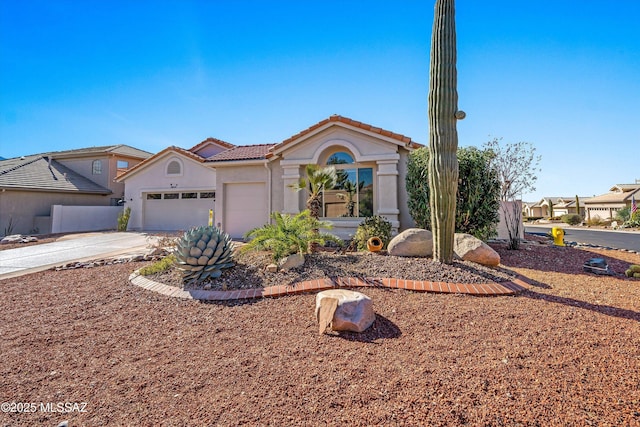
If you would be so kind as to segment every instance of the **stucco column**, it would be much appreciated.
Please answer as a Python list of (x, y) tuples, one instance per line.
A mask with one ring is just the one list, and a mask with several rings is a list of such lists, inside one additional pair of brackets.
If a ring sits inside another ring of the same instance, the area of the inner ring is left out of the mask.
[(300, 212), (299, 203), (299, 193), (291, 188), (291, 186), (297, 184), (300, 178), (300, 165), (295, 164), (293, 165), (283, 165), (283, 183), (284, 187), (283, 191), (284, 197), (284, 213), (295, 214)]
[(399, 227), (398, 193), (398, 159), (391, 159), (389, 160), (377, 160), (377, 200), (378, 203), (377, 214), (384, 216), (391, 221), (394, 228)]

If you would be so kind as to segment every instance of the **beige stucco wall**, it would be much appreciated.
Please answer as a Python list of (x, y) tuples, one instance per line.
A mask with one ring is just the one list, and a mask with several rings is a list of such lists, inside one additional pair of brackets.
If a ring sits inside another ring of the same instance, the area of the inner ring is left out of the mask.
[[(266, 205), (262, 207), (264, 211), (264, 223), (269, 222), (269, 213), (274, 210), (270, 206), (274, 200), (273, 196), (269, 197), (269, 171), (271, 170), (272, 178), (275, 175), (271, 169), (267, 167), (265, 162), (261, 161), (259, 162), (251, 162), (245, 163), (237, 162), (219, 165), (216, 169), (216, 188), (223, 189), (227, 183), (265, 183), (267, 188), (268, 193), (265, 201)], [(225, 224), (224, 209), (225, 203), (223, 191), (217, 191), (215, 204), (216, 218), (216, 223), (220, 223), (223, 229), (225, 229)], [(273, 195), (273, 187), (270, 194)]]
[[(111, 190), (113, 194), (109, 197), (121, 199), (124, 196), (125, 183), (115, 181), (117, 174), (117, 162), (120, 160), (128, 162), (130, 169), (143, 160), (123, 156), (113, 155), (103, 155), (89, 158), (65, 159), (56, 159), (54, 155), (53, 159), (83, 176), (102, 186)], [(92, 167), (94, 159), (102, 161), (102, 174), (93, 174)]]
[[(128, 226), (128, 230), (143, 230), (144, 200), (147, 192), (186, 191), (204, 191), (216, 189), (216, 171), (204, 164), (172, 152), (170, 152), (145, 167), (139, 173), (135, 173), (124, 179), (125, 193), (125, 206), (131, 208), (131, 214)], [(173, 160), (181, 161), (182, 169), (182, 175), (166, 175), (167, 164)]]
[(399, 232), (410, 228), (415, 227), (415, 223), (409, 212), (408, 201), (409, 197), (407, 192), (406, 183), (406, 178), (408, 167), (409, 150), (404, 149), (400, 149), (400, 159), (398, 165), (399, 176), (398, 179), (398, 207), (400, 211), (399, 218), (400, 223)]
[(39, 229), (35, 231), (36, 223), (35, 216), (50, 216), (52, 205), (98, 206), (109, 205), (111, 195), (95, 195), (29, 191), (17, 191), (7, 190), (0, 192), (0, 234), (4, 234), (5, 228), (9, 227), (10, 220), (13, 225), (12, 234), (35, 234), (50, 233), (49, 229), (42, 229), (42, 221), (38, 221)]

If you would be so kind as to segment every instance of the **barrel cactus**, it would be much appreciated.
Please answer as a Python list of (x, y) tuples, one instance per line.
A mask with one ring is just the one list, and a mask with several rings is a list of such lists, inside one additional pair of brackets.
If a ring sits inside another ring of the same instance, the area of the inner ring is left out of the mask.
[(210, 226), (206, 227), (202, 226), (192, 228), (184, 234), (178, 242), (175, 250), (176, 262), (177, 267), (183, 272), (183, 282), (200, 281), (209, 278), (218, 278), (222, 273), (222, 269), (229, 268), (234, 266), (233, 257), (233, 244), (228, 234), (223, 232), (216, 227)]

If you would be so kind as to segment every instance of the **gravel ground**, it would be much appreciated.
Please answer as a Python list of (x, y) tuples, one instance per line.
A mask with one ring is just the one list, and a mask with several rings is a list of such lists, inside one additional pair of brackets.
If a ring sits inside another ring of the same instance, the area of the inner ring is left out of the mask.
[(373, 326), (362, 334), (348, 333), (319, 336), (314, 316), (314, 294), (260, 300), (239, 304), (208, 304), (172, 299), (132, 286), (126, 277), (144, 262), (76, 270), (48, 271), (0, 281), (0, 402), (16, 402), (2, 407), (0, 426), (54, 425), (68, 419), (70, 426), (193, 425), (375, 425), (564, 426), (569, 425), (640, 426), (640, 279), (587, 275), (580, 266), (589, 257), (604, 256), (614, 271), (621, 273), (631, 263), (640, 263), (640, 255), (616, 251), (561, 249), (535, 244), (514, 252), (497, 245), (504, 267), (529, 277), (531, 289), (515, 297), (478, 297), (367, 288), (378, 317)]
[(507, 272), (464, 261), (455, 261), (451, 266), (433, 262), (429, 259), (390, 256), (383, 253), (375, 254), (362, 252), (358, 253), (337, 254), (330, 252), (319, 252), (307, 255), (303, 266), (291, 270), (272, 273), (266, 271), (264, 267), (273, 262), (267, 252), (239, 254), (234, 268), (223, 270), (221, 278), (192, 283), (183, 283), (180, 270), (173, 268), (165, 272), (147, 276), (151, 280), (186, 289), (209, 289), (220, 290), (254, 288), (273, 286), (283, 284), (290, 285), (307, 280), (322, 279), (329, 277), (390, 278), (414, 280), (427, 280), (454, 283), (483, 283), (510, 280), (513, 276)]

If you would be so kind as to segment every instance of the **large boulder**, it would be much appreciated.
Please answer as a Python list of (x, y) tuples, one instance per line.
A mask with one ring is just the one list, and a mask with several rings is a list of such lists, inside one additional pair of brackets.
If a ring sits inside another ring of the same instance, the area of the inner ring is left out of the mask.
[(411, 228), (402, 232), (393, 238), (388, 245), (387, 251), (389, 255), (408, 257), (430, 257), (433, 253), (433, 241), (432, 232), (428, 230), (417, 228)]
[(498, 266), (500, 262), (500, 255), (495, 250), (479, 239), (471, 235), (462, 233), (455, 233), (454, 242), (454, 254), (463, 260), (469, 261), (488, 266)]
[(371, 326), (375, 320), (375, 314), (373, 308), (373, 302), (369, 297), (361, 293), (353, 291), (341, 289), (330, 289), (316, 294), (316, 316), (319, 323), (319, 330), (320, 334), (324, 333), (329, 325), (333, 331), (345, 331), (362, 332)]

